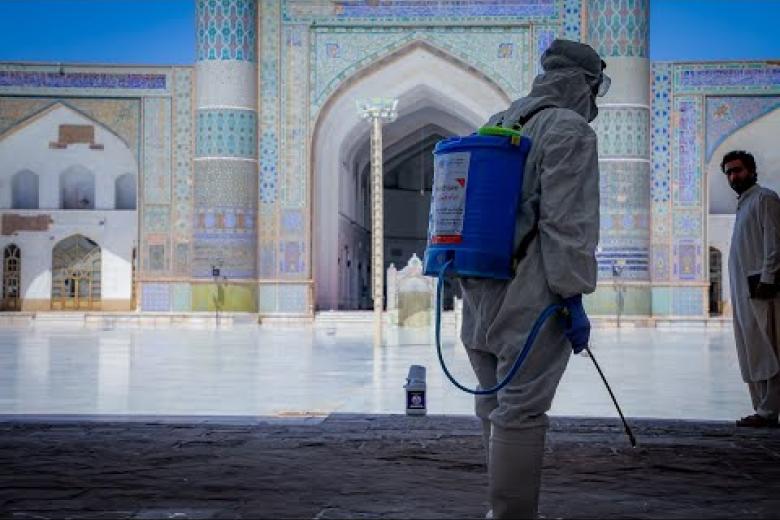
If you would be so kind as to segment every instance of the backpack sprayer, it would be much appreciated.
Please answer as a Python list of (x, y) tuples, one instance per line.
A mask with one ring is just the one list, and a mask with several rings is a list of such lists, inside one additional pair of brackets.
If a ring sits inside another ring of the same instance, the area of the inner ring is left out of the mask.
[[(523, 365), (542, 327), (551, 316), (558, 314), (568, 317), (566, 309), (561, 304), (553, 304), (544, 309), (533, 325), (524, 345), (507, 375), (495, 387), (487, 389), (471, 389), (459, 383), (449, 371), (443, 357), (441, 345), (441, 316), (444, 280), (448, 273), (457, 277), (467, 277), (508, 280), (513, 278), (514, 238), (516, 215), (520, 201), (526, 160), (533, 143), (519, 131), (500, 127), (484, 127), (475, 134), (465, 137), (455, 137), (439, 141), (434, 150), (434, 180), (429, 222), (428, 241), (424, 259), (424, 275), (438, 278), (435, 332), (438, 359), (447, 378), (459, 389), (473, 395), (486, 395), (498, 392), (510, 382)], [(620, 416), (632, 446), (636, 447), (636, 440), (604, 375), (590, 349), (585, 347), (604, 383)], [(520, 124), (525, 124), (534, 114), (524, 117)]]

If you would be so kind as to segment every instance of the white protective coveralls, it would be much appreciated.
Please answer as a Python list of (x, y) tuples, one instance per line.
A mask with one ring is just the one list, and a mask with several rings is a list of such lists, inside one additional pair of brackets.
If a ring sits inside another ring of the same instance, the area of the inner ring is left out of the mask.
[[(492, 387), (507, 374), (525, 342), (534, 322), (545, 308), (568, 297), (594, 291), (597, 280), (596, 250), (599, 233), (599, 177), (596, 134), (589, 124), (597, 115), (594, 90), (602, 70), (602, 61), (593, 49), (581, 43), (556, 40), (542, 57), (543, 73), (536, 77), (530, 95), (512, 103), (509, 109), (490, 118), (488, 126), (499, 124), (507, 128), (541, 107), (549, 107), (532, 116), (522, 131), (533, 142), (526, 164), (515, 234), (516, 253), (519, 259), (513, 280), (462, 279), (463, 313), (461, 336), (481, 388)], [(485, 439), (489, 438), (488, 464), (492, 513), (494, 518), (532, 518), (536, 516), (545, 436), (548, 425), (547, 413), (572, 351), (572, 346), (565, 336), (563, 320), (554, 315), (541, 330), (523, 366), (511, 383), (493, 396), (476, 396), (476, 413), (483, 421)]]
[(742, 377), (748, 384), (756, 414), (776, 421), (780, 410), (780, 351), (778, 337), (780, 330), (780, 294), (773, 299), (751, 299), (749, 289), (748, 276), (759, 274), (761, 283), (774, 284), (780, 281), (780, 199), (774, 191), (755, 184), (740, 195), (738, 204), (729, 257), (729, 274), (736, 348)]

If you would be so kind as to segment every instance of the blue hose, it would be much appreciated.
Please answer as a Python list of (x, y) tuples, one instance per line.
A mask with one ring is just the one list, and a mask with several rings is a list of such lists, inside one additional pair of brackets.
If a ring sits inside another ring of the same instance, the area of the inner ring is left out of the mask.
[(541, 328), (549, 317), (563, 308), (561, 304), (550, 304), (538, 317), (531, 330), (521, 351), (508, 374), (497, 385), (492, 388), (481, 390), (468, 388), (457, 381), (448, 369), (443, 357), (441, 345), (441, 317), (443, 289), (446, 272), (452, 263), (450, 259), (442, 268), (438, 277), (435, 332), (436, 345), (439, 362), (446, 376), (456, 387), (465, 392), (474, 395), (488, 395), (496, 393), (508, 384), (514, 377), (523, 364), (531, 349)]

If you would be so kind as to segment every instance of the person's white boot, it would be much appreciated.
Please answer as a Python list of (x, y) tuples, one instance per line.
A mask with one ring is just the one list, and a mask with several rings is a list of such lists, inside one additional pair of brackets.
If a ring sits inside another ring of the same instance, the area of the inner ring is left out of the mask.
[(496, 519), (536, 519), (537, 514), (546, 429), (544, 426), (524, 429), (505, 429), (493, 425), (490, 444), (489, 465), (489, 489), (492, 517)]

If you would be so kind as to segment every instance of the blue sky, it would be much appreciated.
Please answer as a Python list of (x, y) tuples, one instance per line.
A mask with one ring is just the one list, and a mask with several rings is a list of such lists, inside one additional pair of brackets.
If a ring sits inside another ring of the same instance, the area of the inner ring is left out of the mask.
[[(190, 64), (194, 62), (194, 0), (0, 0), (0, 61), (52, 61), (92, 63), (148, 64)], [(651, 0), (651, 60), (780, 59), (780, 0)]]

